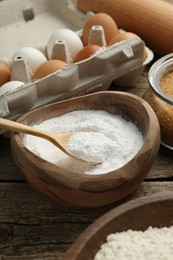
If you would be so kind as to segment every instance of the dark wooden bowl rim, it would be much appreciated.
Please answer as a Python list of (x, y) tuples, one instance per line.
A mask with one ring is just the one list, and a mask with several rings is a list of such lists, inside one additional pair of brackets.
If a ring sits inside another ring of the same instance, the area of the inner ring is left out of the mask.
[[(112, 171), (108, 173), (100, 175), (90, 175), (73, 172), (69, 170), (63, 169), (44, 160), (40, 158), (27, 149), (23, 144), (22, 140), (22, 136), (18, 133), (13, 133), (12, 137), (13, 139), (23, 151), (24, 155), (29, 157), (32, 161), (33, 165), (41, 170), (44, 167), (42, 175), (42, 178), (52, 178), (52, 182), (55, 179), (59, 181), (65, 187), (70, 187), (76, 189), (80, 188), (84, 190), (88, 190), (93, 193), (110, 189), (110, 190), (114, 188), (124, 184), (124, 183), (133, 181), (134, 178), (140, 179), (140, 176), (136, 176), (136, 173), (129, 174), (129, 171), (133, 168), (132, 161), (129, 161), (126, 165), (115, 171)], [(66, 104), (66, 109), (65, 113), (78, 109), (78, 102), (79, 100), (81, 105), (84, 100), (86, 100), (89, 106), (91, 102), (94, 108), (94, 99), (100, 99), (100, 103), (103, 102), (105, 107), (109, 106), (109, 97), (116, 99), (117, 104), (123, 98), (127, 99), (131, 103), (135, 102), (138, 107), (139, 105), (139, 113), (143, 109), (145, 114), (147, 118), (147, 124), (144, 135), (144, 143), (140, 151), (134, 156), (133, 161), (140, 163), (139, 158), (142, 158), (143, 154), (148, 148), (149, 145), (152, 148), (155, 144), (156, 140), (160, 137), (158, 121), (154, 112), (148, 103), (143, 99), (132, 94), (127, 93), (119, 91), (102, 91), (70, 99), (38, 108), (25, 114), (18, 119), (19, 122), (26, 123), (32, 122), (33, 114), (34, 113), (36, 119), (38, 119), (37, 123), (39, 123), (39, 117), (41, 112), (45, 115), (40, 122), (45, 120), (45, 119), (52, 106), (55, 110), (57, 106), (60, 110), (59, 114), (64, 114), (63, 106)], [(159, 148), (160, 140), (158, 140), (158, 144), (156, 150)], [(72, 103), (74, 104), (71, 107), (67, 105)], [(143, 164), (138, 166), (142, 168), (143, 168)], [(82, 109), (80, 104), (79, 109)], [(116, 109), (119, 109), (118, 104)], [(129, 113), (133, 113), (130, 110)], [(71, 108), (74, 106), (74, 109)]]
[(140, 230), (145, 231), (149, 226), (156, 227), (160, 227), (169, 226), (173, 225), (173, 192), (163, 192), (156, 194), (147, 196), (132, 200), (112, 209), (100, 217), (81, 233), (66, 253), (64, 259), (65, 260), (91, 260), (99, 249), (102, 243), (104, 243), (107, 236), (112, 233), (124, 231), (129, 229), (136, 230)]

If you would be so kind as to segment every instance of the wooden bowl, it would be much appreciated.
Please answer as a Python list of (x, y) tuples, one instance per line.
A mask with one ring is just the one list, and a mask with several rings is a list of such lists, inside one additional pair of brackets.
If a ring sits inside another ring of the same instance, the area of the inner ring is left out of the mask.
[(53, 164), (40, 158), (27, 149), (24, 145), (23, 141), (23, 136), (17, 133), (12, 133), (11, 144), (12, 152), (15, 160), (18, 166), (23, 172), (28, 182), (38, 191), (52, 200), (66, 205), (78, 207), (96, 207), (112, 203), (126, 196), (136, 189), (144, 179), (150, 170), (157, 155), (160, 142), (160, 130), (158, 121), (154, 112), (147, 102), (137, 96), (123, 92), (103, 91), (67, 100), (41, 107), (33, 111), (27, 113), (20, 117), (18, 121), (28, 125), (38, 124), (47, 119), (54, 118), (71, 111), (88, 109), (103, 110), (120, 115), (129, 120), (135, 123), (143, 135), (144, 143), (140, 150), (132, 160), (122, 167), (114, 171), (99, 175), (93, 175), (77, 173), (60, 167)]
[(64, 260), (89, 260), (93, 259), (96, 254), (100, 248), (101, 244), (105, 242), (108, 235), (112, 233), (121, 232), (130, 229), (138, 231), (140, 230), (142, 231), (146, 230), (149, 226), (156, 227), (168, 227), (173, 225), (173, 192), (163, 192), (155, 195), (139, 198), (123, 204), (109, 211), (99, 218), (86, 229), (76, 240), (69, 250), (65, 254)]

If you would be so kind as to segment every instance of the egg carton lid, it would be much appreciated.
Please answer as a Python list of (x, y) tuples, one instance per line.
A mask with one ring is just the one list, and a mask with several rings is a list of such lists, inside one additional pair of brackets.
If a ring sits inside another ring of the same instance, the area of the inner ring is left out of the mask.
[[(49, 75), (39, 80), (28, 82), (13, 91), (10, 91), (0, 97), (0, 117), (2, 117), (14, 120), (24, 113), (40, 106), (72, 97), (89, 93), (108, 89), (112, 81), (118, 80), (118, 84), (124, 86), (134, 86), (144, 66), (143, 59), (143, 52), (144, 42), (140, 39), (135, 38), (115, 44), (106, 48), (84, 61), (69, 65), (64, 69)], [(89, 16), (93, 15), (92, 11), (85, 14), (78, 10), (73, 1), (56, 0), (11, 0), (5, 1), (0, 2), (1, 15), (0, 16), (0, 33), (1, 37), (0, 46), (0, 59), (11, 65), (12, 57), (15, 51), (22, 47), (28, 46), (36, 48), (45, 53), (46, 46), (49, 38), (54, 31), (60, 28), (68, 28), (80, 34), (84, 23)]]

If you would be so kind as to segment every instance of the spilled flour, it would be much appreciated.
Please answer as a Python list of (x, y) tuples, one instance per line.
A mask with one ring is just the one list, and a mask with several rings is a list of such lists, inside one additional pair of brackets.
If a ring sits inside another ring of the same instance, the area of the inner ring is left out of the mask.
[(54, 133), (75, 132), (70, 139), (67, 147), (70, 153), (79, 158), (87, 161), (102, 162), (102, 164), (96, 166), (91, 169), (86, 166), (76, 163), (73, 159), (69, 157), (48, 141), (40, 138), (28, 135), (25, 136), (25, 146), (38, 156), (58, 166), (77, 172), (83, 172), (89, 174), (102, 174), (120, 168), (135, 156), (143, 145), (143, 139), (142, 135), (134, 123), (128, 121), (117, 115), (101, 110), (81, 110), (68, 113), (56, 118), (54, 118), (45, 121), (38, 125), (35, 125), (34, 127)]

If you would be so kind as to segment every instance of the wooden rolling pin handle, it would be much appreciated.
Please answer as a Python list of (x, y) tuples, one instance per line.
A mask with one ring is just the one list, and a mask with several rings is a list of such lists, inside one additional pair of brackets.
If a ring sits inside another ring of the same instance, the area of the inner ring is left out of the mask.
[(152, 1), (150, 0), (105, 0), (78, 0), (77, 5), (80, 10), (84, 12), (92, 11), (96, 13), (103, 12), (109, 14), (116, 22), (119, 28), (136, 33), (145, 41), (146, 45), (152, 49), (157, 55), (162, 56), (167, 54), (173, 52), (173, 5), (167, 2), (159, 0)]

